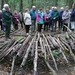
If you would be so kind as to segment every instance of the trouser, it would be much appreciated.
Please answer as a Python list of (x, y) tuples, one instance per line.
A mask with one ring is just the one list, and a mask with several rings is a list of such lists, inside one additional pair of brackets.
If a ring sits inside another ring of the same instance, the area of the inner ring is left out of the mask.
[(23, 22), (21, 21), (20, 20), (21, 28), (23, 28)]
[(52, 31), (56, 31), (57, 24), (57, 20), (52, 20)]
[(32, 32), (35, 31), (36, 25), (36, 20), (32, 20), (31, 30)]
[(70, 28), (73, 32), (75, 29), (75, 22), (71, 22), (70, 27)]
[(25, 25), (26, 33), (29, 33), (30, 25)]
[(63, 25), (66, 25), (64, 26), (63, 27), (63, 31), (67, 31), (67, 28), (65, 26), (68, 26), (68, 23), (63, 23)]
[(52, 23), (52, 18), (50, 18), (49, 25), (49, 29), (51, 29)]
[(9, 24), (5, 26), (5, 37), (6, 39), (10, 37), (10, 36), (11, 24)]
[(0, 21), (1, 29), (2, 30), (3, 30), (2, 25), (2, 21)]
[(14, 26), (14, 29), (18, 30), (18, 24), (14, 24), (13, 22)]
[(63, 22), (61, 21), (57, 22), (59, 23), (59, 30), (63, 29), (62, 28)]
[(38, 24), (38, 32), (42, 32), (41, 31), (43, 24)]
[(44, 31), (48, 31), (49, 22), (45, 23), (44, 24)]

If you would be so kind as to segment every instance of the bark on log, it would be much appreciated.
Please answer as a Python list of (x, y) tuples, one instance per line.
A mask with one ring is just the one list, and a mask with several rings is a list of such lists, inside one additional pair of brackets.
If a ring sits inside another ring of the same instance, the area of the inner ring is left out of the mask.
[(17, 54), (17, 56), (21, 56), (22, 52), (23, 52), (24, 48), (29, 41), (31, 37), (30, 34), (24, 42), (23, 42), (22, 46), (19, 50)]
[(34, 74), (32, 75), (37, 75), (37, 66), (38, 54), (38, 40), (34, 43), (36, 43), (35, 55), (34, 60)]
[(44, 34), (42, 34), (42, 35), (46, 42), (49, 49), (49, 51), (51, 55), (54, 62), (54, 63), (56, 70), (58, 70), (56, 62), (51, 50), (46, 38)]
[(36, 35), (32, 40), (30, 44), (27, 49), (26, 53), (20, 66), (21, 67), (25, 65), (28, 55), (30, 51), (30, 49), (32, 46), (32, 45), (34, 42)]

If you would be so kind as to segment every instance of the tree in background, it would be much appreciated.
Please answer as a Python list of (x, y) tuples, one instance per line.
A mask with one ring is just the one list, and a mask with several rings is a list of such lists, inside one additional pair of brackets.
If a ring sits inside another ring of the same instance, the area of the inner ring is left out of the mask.
[(1, 9), (2, 9), (4, 4), (4, 0), (1, 0), (0, 4), (1, 2)]
[(0, 3), (1, 7), (2, 10), (4, 3), (8, 3), (11, 9), (12, 12), (14, 10), (21, 11), (26, 8), (29, 8), (30, 10), (31, 6), (35, 5), (37, 8), (37, 9), (41, 7), (42, 8), (45, 10), (47, 8), (51, 8), (53, 6), (62, 7), (63, 6), (64, 7), (68, 5), (71, 9), (72, 7), (72, 5), (75, 1), (75, 0), (0, 0), (1, 5)]

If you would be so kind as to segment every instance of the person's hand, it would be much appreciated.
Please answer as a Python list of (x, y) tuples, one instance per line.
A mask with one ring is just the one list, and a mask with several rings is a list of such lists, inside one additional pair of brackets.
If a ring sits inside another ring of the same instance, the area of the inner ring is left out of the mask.
[(67, 17), (63, 17), (62, 20), (65, 20), (66, 18)]
[(52, 18), (55, 20), (57, 18)]

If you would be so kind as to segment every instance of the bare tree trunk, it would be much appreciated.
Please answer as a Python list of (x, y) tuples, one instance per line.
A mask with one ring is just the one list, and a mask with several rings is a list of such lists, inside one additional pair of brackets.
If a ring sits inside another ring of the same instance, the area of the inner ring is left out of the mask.
[(31, 0), (31, 8), (34, 4), (34, 0)]
[(69, 5), (68, 3), (70, 9), (71, 7), (72, 9), (72, 5), (74, 1), (75, 0), (70, 0), (68, 1)]
[(20, 0), (20, 10), (22, 13), (23, 9), (23, 0)]
[(4, 0), (1, 0), (1, 9), (2, 9), (4, 4)]
[(55, 0), (55, 6), (58, 6), (58, 0)]

